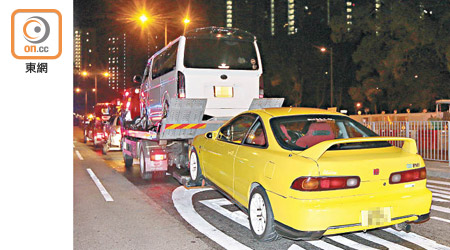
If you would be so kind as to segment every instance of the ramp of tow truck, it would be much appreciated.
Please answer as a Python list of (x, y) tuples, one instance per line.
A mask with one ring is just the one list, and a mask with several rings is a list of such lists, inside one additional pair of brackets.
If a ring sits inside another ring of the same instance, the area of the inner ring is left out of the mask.
[[(200, 134), (203, 134), (217, 129), (229, 119), (215, 119), (206, 121), (202, 121), (204, 113), (206, 107), (207, 99), (178, 99), (174, 98), (169, 101), (169, 110), (166, 118), (163, 119), (161, 123), (161, 128), (158, 139), (164, 140), (191, 139)], [(281, 106), (285, 98), (266, 98), (260, 99), (254, 98), (248, 110), (272, 107), (281, 107)]]

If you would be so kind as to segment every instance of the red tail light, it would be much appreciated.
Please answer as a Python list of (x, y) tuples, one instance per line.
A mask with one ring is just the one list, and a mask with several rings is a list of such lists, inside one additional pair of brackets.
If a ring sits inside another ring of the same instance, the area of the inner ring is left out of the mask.
[(259, 78), (259, 96), (260, 100), (262, 98), (264, 98), (264, 83), (262, 74)]
[(389, 182), (391, 184), (396, 184), (421, 180), (426, 179), (426, 168), (424, 167), (422, 168), (416, 169), (398, 172), (393, 173), (390, 175)]
[(186, 97), (185, 88), (185, 77), (183, 73), (179, 71), (178, 72), (178, 80), (177, 78), (178, 84), (178, 98), (184, 98)]
[(158, 149), (152, 149), (150, 153), (150, 157), (151, 161), (162, 161), (167, 159), (167, 155), (165, 151)]
[(291, 188), (296, 190), (303, 191), (322, 191), (342, 189), (346, 189), (355, 188), (359, 187), (360, 183), (360, 177), (356, 176), (341, 176), (339, 177), (302, 177), (298, 178), (292, 183)]

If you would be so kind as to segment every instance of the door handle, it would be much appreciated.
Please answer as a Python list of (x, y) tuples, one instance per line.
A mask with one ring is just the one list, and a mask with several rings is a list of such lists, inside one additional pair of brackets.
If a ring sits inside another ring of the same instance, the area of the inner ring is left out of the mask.
[(231, 157), (234, 153), (234, 151), (228, 151), (228, 155), (231, 155)]

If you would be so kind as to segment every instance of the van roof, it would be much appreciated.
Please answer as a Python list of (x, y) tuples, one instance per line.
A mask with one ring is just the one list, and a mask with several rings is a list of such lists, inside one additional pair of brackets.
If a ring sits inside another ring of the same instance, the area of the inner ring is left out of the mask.
[(198, 28), (193, 30), (187, 31), (185, 37), (188, 38), (200, 38), (217, 37), (219, 36), (234, 39), (250, 41), (256, 41), (256, 37), (252, 34), (251, 33), (237, 28), (233, 28), (219, 27), (212, 26), (210, 27)]

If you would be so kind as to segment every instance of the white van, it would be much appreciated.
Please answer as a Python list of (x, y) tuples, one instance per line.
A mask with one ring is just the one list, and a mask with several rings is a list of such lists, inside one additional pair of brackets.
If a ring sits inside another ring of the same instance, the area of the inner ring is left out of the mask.
[(248, 109), (254, 98), (263, 98), (262, 63), (255, 36), (245, 31), (232, 28), (208, 27), (187, 32), (185, 36), (181, 36), (153, 55), (148, 61), (141, 84), (141, 117), (148, 116), (148, 125), (154, 125), (164, 117), (169, 108), (169, 98), (207, 98), (205, 115), (211, 117), (226, 117), (233, 116)]

